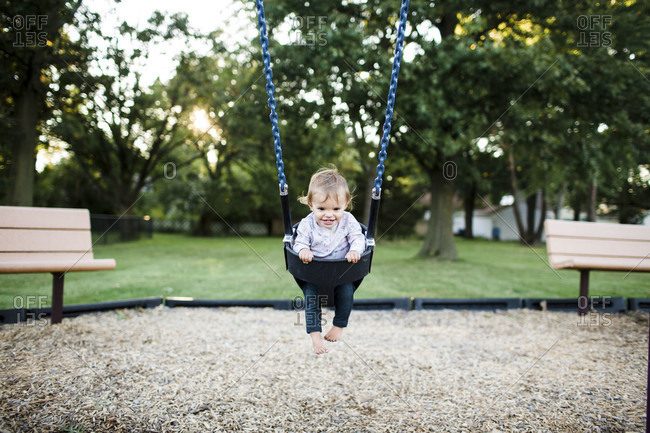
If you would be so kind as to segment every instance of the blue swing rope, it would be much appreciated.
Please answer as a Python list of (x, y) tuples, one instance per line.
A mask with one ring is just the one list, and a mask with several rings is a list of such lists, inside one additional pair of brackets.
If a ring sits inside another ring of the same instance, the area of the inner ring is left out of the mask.
[(381, 188), (383, 181), (382, 177), (385, 170), (384, 164), (387, 157), (387, 149), (389, 142), (389, 136), (391, 129), (391, 125), (395, 100), (402, 54), (402, 50), (405, 36), (405, 28), (408, 12), (409, 0), (402, 0), (402, 4), (400, 12), (400, 21), (395, 49), (388, 97), (385, 117), (385, 121), (383, 127), (383, 135), (381, 141), (381, 149), (378, 155), (379, 163), (377, 167), (377, 177), (374, 182), (376, 196), (380, 196)]
[(267, 29), (264, 9), (263, 0), (256, 0), (258, 19), (258, 23), (260, 31), (260, 37), (263, 55), (264, 73), (267, 83), (266, 90), (269, 97), (268, 101), (268, 105), (271, 111), (270, 118), (272, 126), (272, 133), (274, 141), (276, 158), (276, 164), (278, 171), (278, 175), (279, 185), (281, 193), (286, 193), (286, 177), (284, 171), (284, 164), (282, 158), (282, 152), (280, 134), (278, 123), (278, 116), (276, 112), (276, 101), (274, 95), (275, 87), (272, 81), (273, 75), (271, 64), (271, 58), (269, 50), (269, 40), (267, 34)]
[[(405, 29), (408, 12), (409, 0), (403, 0), (400, 12), (400, 21), (395, 49), (385, 118), (381, 143), (381, 149), (378, 155), (379, 163), (377, 167), (377, 177), (374, 182), (375, 194), (379, 198), (385, 169), (384, 164), (388, 154), (386, 150), (388, 146), (398, 81), (398, 76), (401, 62), (403, 45), (405, 36)], [(272, 126), (272, 132), (274, 141), (279, 184), (281, 193), (286, 193), (286, 179), (282, 157), (282, 152), (275, 97), (274, 96), (275, 88), (272, 82), (273, 73), (271, 66), (271, 60), (263, 0), (256, 0), (257, 11), (261, 45), (263, 54), (264, 74), (267, 82), (266, 89), (269, 96), (268, 104), (271, 111), (270, 118)]]

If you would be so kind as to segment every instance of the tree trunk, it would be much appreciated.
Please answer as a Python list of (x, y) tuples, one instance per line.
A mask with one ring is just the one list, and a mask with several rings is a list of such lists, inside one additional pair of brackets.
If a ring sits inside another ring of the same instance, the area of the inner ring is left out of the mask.
[(597, 183), (595, 179), (589, 185), (587, 197), (587, 221), (596, 222), (596, 210), (597, 188)]
[(573, 220), (576, 221), (580, 221), (580, 218), (581, 206), (579, 201), (576, 201), (576, 203), (574, 207), (573, 208)]
[[(527, 207), (526, 212), (526, 227), (519, 231), (521, 244), (530, 245), (541, 243), (541, 237), (546, 210), (545, 192), (542, 188), (535, 193), (526, 198), (526, 203)], [(540, 211), (540, 220), (536, 222), (536, 212), (539, 207)]]
[(363, 195), (363, 208), (362, 221), (361, 221), (364, 225), (368, 225), (370, 213), (371, 202), (371, 198), (374, 188), (374, 181), (377, 174), (371, 170), (367, 170), (365, 174), (366, 180), (364, 187)]
[[(373, 164), (367, 162), (367, 157), (365, 152), (361, 151), (359, 160), (365, 176), (365, 182), (363, 188), (363, 196), (362, 200), (363, 206), (362, 218), (361, 222), (366, 225), (368, 225), (371, 205), (371, 198), (374, 187), (374, 182), (376, 174)], [(362, 123), (359, 121), (354, 121), (352, 129), (356, 142), (360, 144), (362, 149), (366, 147), (367, 145)], [(378, 132), (380, 135), (383, 128), (379, 127)], [(357, 124), (359, 128), (357, 131)]]
[(17, 125), (19, 133), (17, 138), (12, 147), (9, 194), (9, 205), (20, 206), (33, 206), (35, 159), (35, 150), (37, 142), (38, 104), (38, 93), (33, 84), (31, 79), (16, 102)]
[(476, 183), (473, 182), (468, 193), (467, 194), (464, 199), (465, 226), (464, 238), (469, 239), (473, 239), (473, 219), (474, 207), (476, 192)]
[(509, 162), (510, 182), (511, 190), (513, 197), (513, 210), (521, 243), (524, 243), (525, 230), (522, 219), (519, 207), (519, 192), (517, 187), (516, 170), (514, 158), (512, 151), (509, 154)]
[(544, 222), (546, 218), (547, 207), (546, 200), (545, 189), (541, 189), (537, 192), (540, 199), (541, 210), (540, 213), (540, 219), (537, 226), (536, 230), (534, 234), (534, 243), (537, 244), (541, 243), (541, 238), (544, 227)]
[(196, 226), (193, 231), (193, 234), (197, 236), (212, 236), (212, 221), (213, 223), (212, 215), (208, 210), (204, 210), (201, 214), (198, 221)]
[(560, 188), (557, 195), (557, 199), (554, 211), (555, 219), (560, 219), (561, 215), (561, 211), (564, 206), (564, 202), (566, 186), (566, 183), (563, 183), (560, 187)]
[(452, 220), (453, 210), (452, 206), (453, 192), (453, 186), (452, 181), (443, 179), (443, 174), (441, 170), (436, 170), (429, 173), (431, 189), (430, 216), (423, 246), (418, 255), (419, 256), (451, 260), (456, 260), (458, 256), (455, 246), (452, 228)]
[(526, 212), (527, 215), (525, 233), (520, 234), (525, 242), (525, 243), (529, 245), (534, 243), (534, 238), (536, 227), (535, 220), (537, 205), (538, 194), (536, 193), (527, 197), (526, 200), (527, 207)]

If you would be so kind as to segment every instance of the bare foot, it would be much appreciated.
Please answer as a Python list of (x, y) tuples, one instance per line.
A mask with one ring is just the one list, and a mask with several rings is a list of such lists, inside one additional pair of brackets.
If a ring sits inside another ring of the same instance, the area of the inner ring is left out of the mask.
[(339, 340), (342, 334), (343, 330), (343, 328), (332, 326), (328, 333), (324, 336), (325, 340), (332, 342), (335, 342)]
[(328, 350), (324, 344), (321, 337), (321, 333), (319, 332), (313, 332), (309, 334), (312, 339), (312, 341), (314, 352), (318, 355), (329, 352), (328, 351)]

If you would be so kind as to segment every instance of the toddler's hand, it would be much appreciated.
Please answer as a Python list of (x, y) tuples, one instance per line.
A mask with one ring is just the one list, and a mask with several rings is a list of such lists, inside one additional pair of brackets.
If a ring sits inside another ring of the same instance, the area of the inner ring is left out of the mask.
[(357, 251), (349, 251), (345, 256), (348, 262), (355, 263), (356, 263), (359, 261), (360, 257), (361, 254)]
[(313, 258), (313, 254), (312, 251), (307, 248), (303, 248), (299, 253), (299, 257), (301, 261), (306, 264), (311, 262)]

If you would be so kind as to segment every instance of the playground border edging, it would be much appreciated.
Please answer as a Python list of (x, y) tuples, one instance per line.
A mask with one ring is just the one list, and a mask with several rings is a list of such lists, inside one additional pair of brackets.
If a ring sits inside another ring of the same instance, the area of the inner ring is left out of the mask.
[[(538, 310), (577, 312), (579, 299), (507, 298), (450, 299), (426, 298), (404, 298), (381, 298), (355, 299), (353, 309), (358, 310), (388, 310), (392, 309), (413, 310), (439, 310), (450, 309), (454, 310), (487, 311), (507, 310), (524, 308)], [(131, 308), (143, 308), (148, 309), (163, 305), (170, 308), (183, 307), (230, 307), (273, 308), (279, 310), (301, 310), (303, 306), (298, 297), (291, 299), (231, 300), (217, 300), (171, 297), (152, 297), (127, 300), (110, 301), (96, 303), (68, 305), (63, 307), (63, 317), (72, 317), (88, 313)], [(599, 313), (623, 313), (629, 311), (637, 311), (650, 312), (650, 298), (631, 298), (602, 296), (590, 298), (590, 308)], [(51, 313), (51, 307), (31, 309), (8, 309), (0, 310), (0, 324), (14, 324), (48, 317)]]

